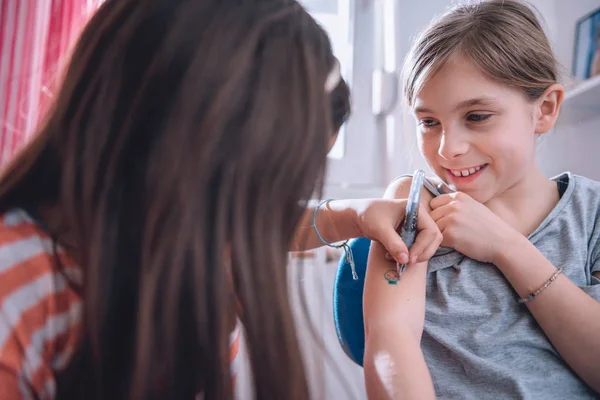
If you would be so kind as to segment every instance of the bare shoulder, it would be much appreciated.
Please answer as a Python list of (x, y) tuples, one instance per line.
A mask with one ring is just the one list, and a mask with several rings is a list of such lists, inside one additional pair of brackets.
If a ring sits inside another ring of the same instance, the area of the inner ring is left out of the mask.
[[(406, 199), (409, 194), (412, 181), (412, 176), (401, 176), (394, 179), (388, 186), (384, 194), (384, 198), (391, 199)], [(421, 204), (426, 208), (428, 212), (431, 212), (430, 203), (433, 198), (433, 196), (427, 189), (423, 188), (421, 192)]]

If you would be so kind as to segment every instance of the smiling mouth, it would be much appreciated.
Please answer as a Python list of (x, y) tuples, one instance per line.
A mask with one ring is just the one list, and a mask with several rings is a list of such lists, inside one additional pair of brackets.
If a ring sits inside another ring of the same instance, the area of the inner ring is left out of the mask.
[(487, 164), (483, 164), (478, 166), (462, 169), (447, 169), (447, 170), (453, 177), (460, 178), (465, 178), (475, 174), (487, 166)]

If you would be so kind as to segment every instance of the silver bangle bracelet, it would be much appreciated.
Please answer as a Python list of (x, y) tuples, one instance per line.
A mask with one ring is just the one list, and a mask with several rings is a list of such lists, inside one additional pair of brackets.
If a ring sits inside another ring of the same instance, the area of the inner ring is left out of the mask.
[(554, 282), (558, 276), (562, 272), (562, 268), (558, 268), (556, 272), (550, 277), (550, 279), (545, 282), (542, 287), (533, 292), (526, 297), (519, 299), (518, 303), (522, 304), (530, 301), (535, 297), (538, 295)]
[(346, 240), (339, 244), (330, 243), (324, 239), (317, 228), (317, 214), (320, 207), (327, 204), (334, 199), (329, 199), (323, 201), (316, 206), (313, 213), (313, 228), (317, 236), (321, 242), (325, 245), (329, 247), (340, 249), (344, 249), (346, 261), (351, 267), (351, 269), (353, 280), (358, 280), (358, 276), (356, 270), (353, 254), (351, 249), (349, 245), (349, 240)]

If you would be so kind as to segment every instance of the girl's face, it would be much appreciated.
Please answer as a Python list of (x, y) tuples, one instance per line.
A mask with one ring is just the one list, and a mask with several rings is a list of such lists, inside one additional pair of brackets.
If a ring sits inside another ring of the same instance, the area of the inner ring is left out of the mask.
[(429, 165), (439, 177), (483, 204), (524, 180), (529, 172), (535, 170), (536, 124), (536, 104), (529, 101), (520, 90), (499, 83), (485, 76), (468, 58), (456, 56), (431, 78), (416, 97), (413, 111), (417, 120), (420, 150)]

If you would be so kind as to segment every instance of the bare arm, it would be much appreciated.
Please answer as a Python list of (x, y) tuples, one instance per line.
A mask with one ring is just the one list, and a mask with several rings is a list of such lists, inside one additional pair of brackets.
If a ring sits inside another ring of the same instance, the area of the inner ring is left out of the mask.
[[(321, 206), (317, 214), (316, 225), (320, 233), (326, 241), (333, 243), (361, 236), (361, 232), (357, 223), (358, 217), (358, 213), (352, 200), (335, 200)], [(314, 207), (307, 207), (298, 226), (291, 247), (290, 251), (301, 251), (308, 250), (323, 246), (323, 244), (317, 236), (314, 229), (313, 224)]]
[[(316, 225), (321, 236), (329, 243), (339, 242), (351, 238), (366, 237), (382, 244), (395, 259), (404, 262), (408, 259), (408, 251), (396, 231), (404, 216), (406, 204), (405, 200), (395, 200), (393, 196), (387, 199), (363, 199), (335, 200), (321, 206), (317, 212)], [(309, 207), (305, 211), (297, 229), (291, 245), (290, 251), (301, 251), (323, 246), (314, 229), (313, 221), (314, 207)]]
[[(556, 349), (573, 370), (594, 390), (600, 394), (600, 317), (600, 303), (579, 288), (565, 276), (559, 275), (555, 281), (531, 301), (526, 303), (535, 318)], [(526, 237), (517, 237), (514, 247), (509, 251), (505, 252), (496, 260), (496, 265), (503, 273), (521, 297), (525, 297), (536, 290), (556, 272), (556, 266), (552, 265)]]
[[(388, 280), (394, 275), (396, 264), (385, 259), (385, 251), (379, 243), (373, 243), (369, 256), (364, 295), (365, 345), (364, 371), (368, 397), (372, 399), (434, 399), (435, 394), (430, 375), (420, 346), (420, 342), (424, 323), (427, 262), (409, 265), (399, 281), (395, 282)], [(422, 206), (419, 218), (419, 234), (412, 250), (421, 254), (427, 259), (431, 257), (441, 242), (441, 234)], [(387, 198), (407, 198), (410, 185), (410, 178), (394, 181), (386, 193)], [(423, 202), (430, 202), (425, 192)]]

